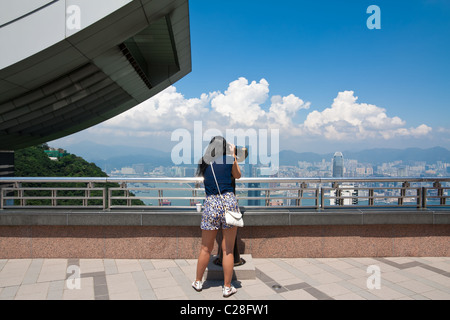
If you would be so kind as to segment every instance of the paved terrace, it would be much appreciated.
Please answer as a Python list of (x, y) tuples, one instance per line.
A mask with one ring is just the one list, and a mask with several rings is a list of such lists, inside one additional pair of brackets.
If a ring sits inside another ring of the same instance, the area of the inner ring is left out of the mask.
[[(256, 277), (249, 279), (238, 279), (233, 281), (234, 286), (238, 288), (238, 292), (226, 301), (243, 300), (385, 300), (450, 300), (450, 257), (386, 257), (384, 258), (286, 258), (268, 259), (264, 258), (252, 259), (247, 262), (254, 265)], [(114, 300), (118, 299), (151, 300), (225, 300), (221, 294), (222, 280), (205, 280), (203, 292), (198, 293), (191, 288), (191, 283), (195, 274), (196, 259), (6, 259), (0, 260), (0, 300)], [(371, 268), (380, 268), (379, 289), (376, 288), (375, 272)]]

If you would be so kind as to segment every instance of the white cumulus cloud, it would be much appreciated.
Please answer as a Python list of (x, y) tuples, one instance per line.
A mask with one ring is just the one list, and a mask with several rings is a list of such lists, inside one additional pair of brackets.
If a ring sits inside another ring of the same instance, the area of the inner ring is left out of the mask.
[(341, 140), (345, 139), (354, 140), (363, 140), (369, 138), (380, 138), (389, 139), (400, 136), (414, 136), (416, 137), (426, 135), (431, 132), (431, 128), (424, 124), (421, 125), (416, 128), (405, 128), (405, 121), (396, 116), (392, 117), (388, 117), (385, 109), (371, 104), (357, 102), (358, 97), (355, 96), (353, 91), (344, 91), (338, 93), (331, 106), (322, 111), (311, 111), (302, 125), (303, 130), (302, 133), (306, 135), (311, 135), (322, 136), (329, 140)]
[(171, 86), (152, 98), (125, 112), (105, 122), (104, 126), (108, 127), (121, 128), (125, 130), (131, 130), (135, 132), (146, 132), (169, 131), (181, 127), (191, 127), (193, 122), (209, 112), (209, 105), (211, 97), (215, 94), (202, 94), (200, 98), (196, 98), (186, 99), (181, 93), (177, 92), (175, 87)]
[[(292, 94), (285, 96), (270, 96), (269, 84), (265, 79), (250, 82), (243, 77), (231, 82), (224, 92), (217, 91), (203, 94), (198, 98), (185, 98), (173, 85), (154, 97), (102, 124), (90, 129), (93, 133), (132, 137), (169, 136), (172, 131), (181, 128), (192, 130), (195, 121), (202, 121), (203, 129), (217, 129), (223, 132), (227, 129), (253, 128), (279, 129), (283, 139), (303, 137), (313, 139), (324, 139), (328, 141), (362, 141), (366, 139), (392, 139), (398, 137), (410, 137), (417, 138), (429, 135), (433, 129), (425, 124), (414, 127), (407, 128), (405, 121), (397, 116), (388, 116), (386, 109), (371, 104), (359, 102), (353, 91), (339, 92), (330, 107), (320, 110), (309, 111), (311, 104)], [(306, 119), (302, 122), (294, 121), (300, 118)]]
[(252, 126), (261, 118), (265, 116), (265, 112), (260, 106), (268, 99), (269, 85), (265, 79), (261, 79), (260, 82), (252, 81), (249, 85), (247, 79), (242, 77), (237, 80), (230, 83), (228, 88), (224, 93), (220, 93), (212, 99), (211, 104), (212, 110), (229, 120), (228, 123), (233, 126), (235, 125)]

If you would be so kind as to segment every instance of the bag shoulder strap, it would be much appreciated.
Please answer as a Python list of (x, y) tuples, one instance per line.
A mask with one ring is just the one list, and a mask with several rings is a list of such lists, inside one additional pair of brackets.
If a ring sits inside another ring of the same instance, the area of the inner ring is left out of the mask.
[(214, 178), (219, 194), (219, 196), (225, 211), (227, 210), (227, 208), (225, 204), (221, 195), (220, 189), (216, 178), (213, 166), (213, 162), (212, 161), (210, 165), (211, 167), (211, 168)]
[[(221, 201), (225, 211), (227, 211), (227, 206), (225, 204), (221, 195), (220, 189), (216, 178), (213, 166), (213, 162), (211, 162), (210, 167), (211, 165), (212, 172), (214, 177)], [(240, 212), (236, 212), (228, 211), (230, 213), (237, 219), (239, 219), (243, 216), (242, 215)]]
[(221, 195), (221, 194), (217, 179), (216, 178), (213, 166), (213, 162), (212, 161), (210, 165), (211, 167), (211, 168), (214, 178), (219, 194), (220, 197)]

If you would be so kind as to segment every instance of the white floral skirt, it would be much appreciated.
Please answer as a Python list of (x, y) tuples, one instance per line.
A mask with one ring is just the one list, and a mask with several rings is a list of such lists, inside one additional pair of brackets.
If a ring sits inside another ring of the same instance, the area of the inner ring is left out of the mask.
[(204, 208), (202, 216), (201, 225), (201, 230), (215, 230), (232, 228), (233, 226), (226, 224), (225, 215), (225, 207), (229, 210), (234, 211), (238, 211), (239, 209), (238, 203), (235, 195), (232, 191), (224, 194), (220, 197), (219, 195), (213, 195), (207, 196), (203, 204)]

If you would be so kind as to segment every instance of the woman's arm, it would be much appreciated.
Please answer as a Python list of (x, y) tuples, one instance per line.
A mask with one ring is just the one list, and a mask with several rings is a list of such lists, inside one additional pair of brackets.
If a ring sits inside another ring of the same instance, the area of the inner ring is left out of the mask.
[(232, 172), (232, 176), (234, 179), (238, 179), (241, 177), (241, 173), (240, 168), (237, 161), (235, 149), (236, 148), (234, 144), (228, 144), (229, 152), (234, 158), (234, 162), (233, 164), (231, 174)]
[(241, 173), (239, 165), (237, 161), (236, 156), (234, 156), (235, 159), (233, 165), (231, 173), (232, 173), (233, 178), (238, 179), (241, 177)]

